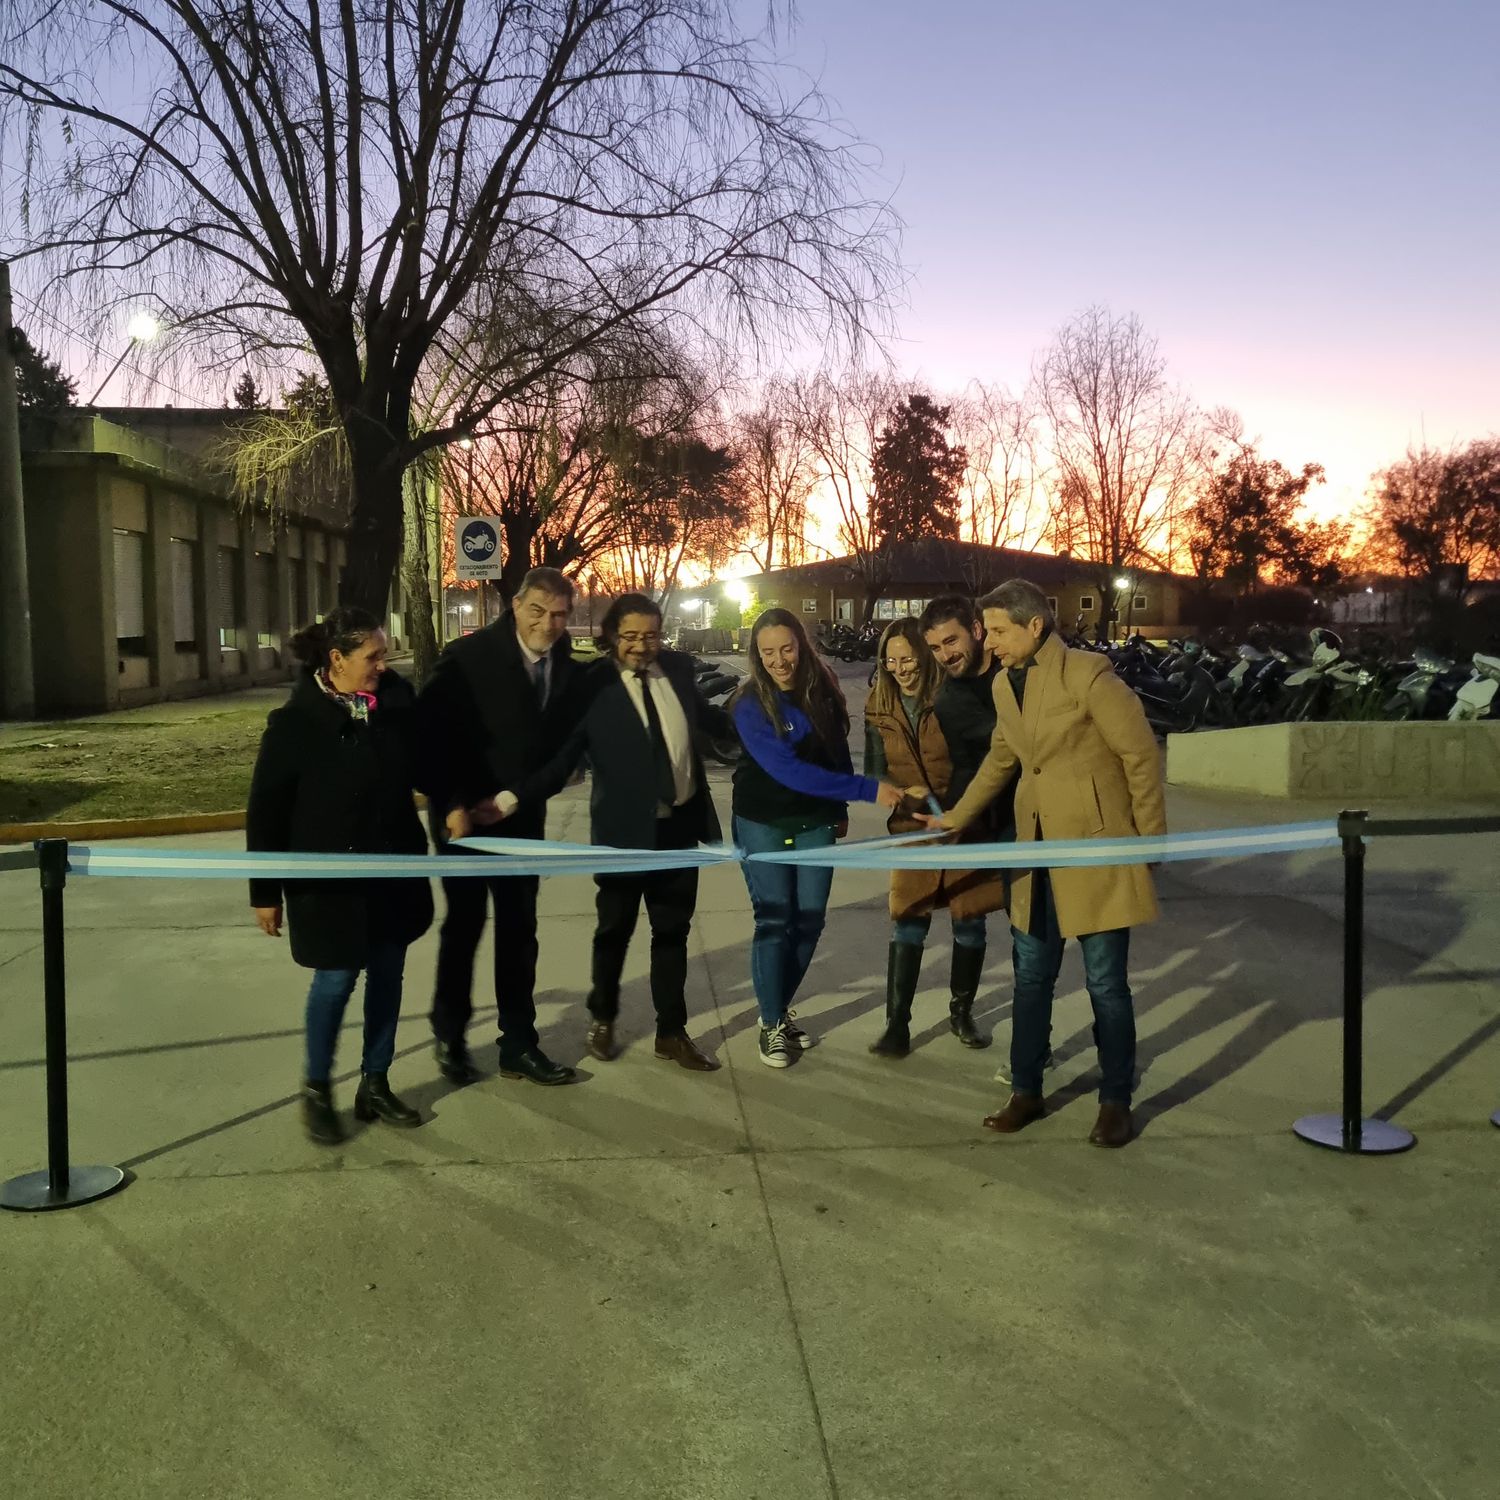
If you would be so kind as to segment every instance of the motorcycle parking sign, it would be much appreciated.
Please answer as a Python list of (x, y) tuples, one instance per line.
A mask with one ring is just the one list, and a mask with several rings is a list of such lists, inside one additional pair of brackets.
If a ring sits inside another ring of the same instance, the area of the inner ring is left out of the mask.
[(469, 518), (456, 521), (455, 544), (455, 577), (462, 582), (499, 579), (501, 573), (502, 560), (498, 532), (494, 522), (481, 518)]

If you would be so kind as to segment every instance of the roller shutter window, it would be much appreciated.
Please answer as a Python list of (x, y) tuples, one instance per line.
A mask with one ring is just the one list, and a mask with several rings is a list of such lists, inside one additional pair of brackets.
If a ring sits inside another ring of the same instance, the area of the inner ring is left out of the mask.
[(234, 548), (220, 547), (217, 551), (218, 595), (220, 603), (219, 637), (221, 648), (240, 649), (239, 630), (243, 620), (243, 601), (239, 585), (237, 552)]
[(261, 623), (266, 627), (257, 633), (257, 647), (271, 650), (277, 643), (276, 624), (277, 608), (276, 585), (276, 563), (274, 555), (267, 553), (256, 553), (254, 557), (256, 580), (259, 597)]
[(170, 543), (172, 572), (174, 639), (178, 647), (191, 648), (196, 646), (198, 634), (194, 590), (194, 579), (196, 559), (196, 544), (190, 540), (172, 538)]
[(143, 642), (146, 635), (144, 577), (146, 539), (144, 534), (117, 529), (114, 533), (114, 561), (116, 616), (116, 633), (119, 641)]

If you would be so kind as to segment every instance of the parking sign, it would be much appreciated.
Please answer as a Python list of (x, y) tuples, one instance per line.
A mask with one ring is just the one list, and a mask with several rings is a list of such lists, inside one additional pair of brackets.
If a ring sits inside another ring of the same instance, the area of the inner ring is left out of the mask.
[(498, 530), (492, 521), (482, 518), (466, 518), (457, 520), (455, 538), (455, 576), (458, 581), (464, 582), (499, 579), (501, 573), (502, 561)]

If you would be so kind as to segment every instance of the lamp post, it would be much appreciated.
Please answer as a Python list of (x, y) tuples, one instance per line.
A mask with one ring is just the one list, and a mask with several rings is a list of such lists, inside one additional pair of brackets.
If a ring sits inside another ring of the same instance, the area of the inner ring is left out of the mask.
[(25, 520), (21, 482), (18, 408), (8, 263), (0, 260), (0, 718), (30, 719), (35, 706)]
[[(1117, 598), (1113, 615), (1118, 619), (1120, 615), (1120, 603), (1119, 596), (1128, 592), (1131, 588), (1131, 579), (1126, 576), (1117, 576), (1114, 580), (1114, 587)], [(1133, 607), (1133, 597), (1127, 596), (1126, 612), (1124, 623), (1124, 636), (1128, 639), (1129, 631), (1130, 615)]]
[(142, 311), (133, 314), (126, 326), (127, 344), (94, 393), (87, 404), (92, 407), (136, 345), (147, 343), (157, 337), (161, 330), (159, 322), (148, 313)]

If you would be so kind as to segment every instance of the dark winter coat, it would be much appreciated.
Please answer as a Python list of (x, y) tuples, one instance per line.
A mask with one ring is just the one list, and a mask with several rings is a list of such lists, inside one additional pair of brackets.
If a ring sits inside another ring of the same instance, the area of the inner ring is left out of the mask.
[[(406, 681), (390, 670), (382, 674), (369, 721), (357, 722), (342, 704), (324, 694), (308, 669), (300, 675), (286, 704), (270, 713), (254, 770), (246, 820), (246, 849), (285, 852), (427, 853), (427, 841), (414, 804), (415, 738), (415, 695)], [(252, 880), (249, 895), (253, 907), (284, 906), (293, 958), (301, 966), (328, 969), (363, 969), (372, 939), (410, 943), (427, 931), (434, 913), (428, 879), (381, 879), (365, 880)]]
[[(952, 770), (945, 808), (960, 801), (988, 753), (996, 726), (994, 682), (1002, 670), (997, 658), (992, 660), (986, 669), (973, 677), (943, 679), (934, 707), (942, 735), (949, 749)], [(1003, 841), (1015, 839), (1014, 786), (1002, 789), (969, 830), (970, 841)]]
[[(430, 800), (434, 835), (441, 841), (444, 818), (451, 807), (471, 806), (501, 791), (516, 788), (542, 768), (556, 751), (573, 714), (569, 702), (582, 669), (571, 656), (571, 639), (565, 632), (551, 652), (551, 685), (545, 708), (540, 702), (517, 636), (514, 615), (507, 613), (494, 623), (452, 642), (443, 652), (422, 691), (418, 705), (423, 757), (419, 784)], [(545, 802), (521, 807), (504, 825), (505, 837), (544, 838)]]

